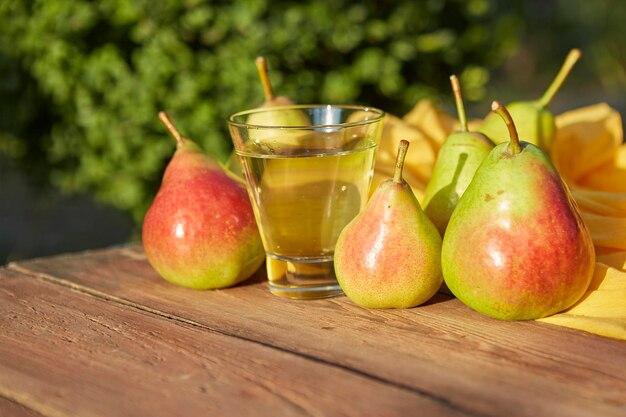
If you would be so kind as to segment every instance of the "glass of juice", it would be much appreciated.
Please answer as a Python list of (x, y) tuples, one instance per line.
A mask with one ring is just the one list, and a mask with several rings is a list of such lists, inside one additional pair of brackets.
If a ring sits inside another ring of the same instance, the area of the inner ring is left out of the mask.
[(334, 275), (333, 258), (336, 241), (341, 231), (365, 206), (373, 173), (375, 151), (380, 140), (384, 113), (372, 107), (328, 105), (295, 105), (287, 107), (269, 107), (239, 112), (229, 118), (228, 123), (236, 153), (241, 163), (247, 190), (250, 197), (265, 249), (267, 270), (270, 291), (275, 295), (294, 299), (309, 299), (336, 296), (342, 293)]

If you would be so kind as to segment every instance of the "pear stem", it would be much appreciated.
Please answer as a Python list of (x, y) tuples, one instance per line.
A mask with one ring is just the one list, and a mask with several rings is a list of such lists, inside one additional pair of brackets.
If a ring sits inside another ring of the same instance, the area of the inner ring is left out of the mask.
[(462, 132), (467, 132), (468, 130), (467, 120), (461, 90), (460, 83), (456, 75), (452, 75), (450, 78), (455, 99), (458, 116), (460, 124), (460, 128)]
[(510, 137), (509, 148), (512, 155), (517, 154), (521, 152), (521, 147), (518, 134), (512, 118), (506, 107), (496, 100), (492, 102), (491, 108), (493, 112), (497, 113), (505, 122), (509, 132)]
[(176, 128), (175, 126), (165, 111), (160, 111), (158, 114), (159, 119), (160, 119), (167, 129), (168, 131), (174, 138), (176, 140), (177, 146), (179, 146), (185, 143), (185, 139)]
[(396, 183), (402, 183), (403, 181), (402, 174), (404, 162), (407, 151), (409, 144), (408, 140), (401, 140), (398, 148), (398, 152), (396, 161), (394, 175), (392, 180)]
[(262, 85), (266, 101), (270, 101), (274, 99), (274, 95), (269, 78), (268, 70), (267, 65), (266, 59), (263, 56), (257, 57), (255, 61), (257, 69)]
[(572, 49), (568, 54), (562, 66), (557, 75), (548, 88), (544, 94), (538, 101), (539, 107), (545, 108), (550, 102), (556, 93), (560, 88), (574, 66), (581, 56), (581, 51), (578, 49)]

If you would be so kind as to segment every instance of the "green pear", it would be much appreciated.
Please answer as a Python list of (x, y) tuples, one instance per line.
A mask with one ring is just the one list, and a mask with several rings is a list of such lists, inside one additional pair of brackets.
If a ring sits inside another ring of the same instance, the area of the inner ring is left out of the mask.
[(272, 107), (289, 106), (294, 105), (294, 102), (289, 98), (285, 96), (275, 96), (269, 77), (269, 73), (267, 65), (267, 60), (262, 56), (256, 57), (255, 63), (264, 94), (265, 100), (263, 104), (258, 107)]
[[(581, 50), (573, 49), (569, 53), (556, 77), (544, 94), (539, 100), (514, 102), (506, 106), (519, 130), (520, 137), (546, 151), (550, 150), (555, 136), (556, 128), (554, 116), (547, 107), (554, 96), (560, 88), (581, 55)], [(485, 119), (478, 130), (499, 143), (506, 140), (507, 131), (497, 114), (492, 112)]]
[(403, 139), (400, 145), (393, 179), (382, 182), (374, 193), (365, 209), (342, 230), (335, 247), (334, 262), (336, 277), (343, 291), (355, 304), (368, 308), (410, 308), (424, 303), (436, 293), (442, 282), (441, 266), (440, 262), (441, 238), (436, 228), (422, 210), (410, 187), (402, 178), (402, 169), (409, 142)]
[(196, 144), (179, 133), (165, 113), (161, 112), (159, 116), (177, 142), (176, 150), (165, 171), (161, 186), (143, 221), (142, 239), (145, 252), (150, 263), (163, 278), (175, 284), (196, 289), (211, 289), (232, 286), (250, 277), (264, 261), (265, 255), (249, 198), (242, 185), (229, 177), (215, 161), (203, 154)]
[[(250, 152), (257, 152), (266, 153), (286, 144), (293, 147), (302, 135), (302, 130), (288, 129), (281, 133), (279, 142), (274, 132), (262, 129), (251, 129), (248, 131)], [(278, 112), (267, 111), (252, 113), (246, 122), (251, 125), (264, 126), (310, 126), (310, 120), (306, 113), (295, 109)], [(294, 106), (294, 102), (286, 96), (275, 96), (269, 77), (269, 73), (266, 59), (260, 56), (256, 58), (255, 62), (265, 97), (264, 102), (256, 108), (260, 110), (282, 107)], [(243, 170), (238, 156), (234, 150), (225, 163), (225, 168), (237, 177), (243, 178)]]
[(595, 258), (594, 249), (590, 234), (567, 187), (548, 157), (538, 146), (520, 141), (511, 116), (499, 102), (493, 102), (492, 109), (504, 119), (510, 135), (509, 141), (497, 145), (483, 162), (453, 212), (443, 241), (442, 266), (445, 283), (452, 293), (465, 304), (479, 312), (499, 319), (514, 320), (536, 319), (554, 314), (570, 307), (583, 296), (593, 275)]
[[(258, 107), (258, 112), (251, 113), (246, 124), (265, 127), (306, 127), (311, 125), (311, 121), (306, 113), (295, 108), (281, 109), (284, 107), (291, 107), (295, 105), (287, 96), (274, 96), (273, 90), (270, 81), (266, 61), (264, 57), (258, 57), (256, 60), (256, 65), (264, 92), (265, 100), (263, 104)], [(297, 129), (285, 129), (276, 136), (276, 130), (258, 129), (250, 129), (249, 132), (251, 143), (262, 148), (273, 148), (295, 146), (302, 135), (302, 131)]]
[(495, 145), (483, 134), (469, 131), (459, 82), (457, 76), (453, 75), (450, 78), (455, 98), (460, 125), (460, 131), (453, 133), (447, 137), (442, 146), (437, 157), (432, 176), (425, 190), (423, 203), (425, 212), (443, 236), (450, 217), (459, 199), (467, 188), (479, 166)]

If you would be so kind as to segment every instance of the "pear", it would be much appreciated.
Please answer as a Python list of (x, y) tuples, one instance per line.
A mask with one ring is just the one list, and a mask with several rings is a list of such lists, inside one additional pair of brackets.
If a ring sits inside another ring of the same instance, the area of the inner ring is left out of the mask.
[(498, 319), (513, 320), (536, 319), (554, 314), (570, 307), (583, 296), (591, 280), (594, 268), (595, 254), (590, 234), (568, 189), (547, 155), (538, 147), (527, 142), (520, 142), (511, 116), (499, 102), (493, 102), (492, 109), (504, 119), (510, 135), (509, 141), (496, 146), (482, 163), (451, 216), (443, 242), (442, 265), (445, 283), (454, 295), (464, 303), (479, 312)]
[(453, 75), (450, 78), (455, 98), (460, 125), (460, 131), (453, 133), (447, 137), (440, 149), (431, 178), (426, 188), (423, 203), (425, 212), (443, 236), (450, 217), (459, 199), (467, 188), (479, 166), (495, 145), (483, 134), (469, 131), (459, 82), (457, 76)]
[[(278, 108), (290, 106), (294, 106), (294, 103), (288, 98), (284, 96), (275, 97), (270, 83), (266, 61), (264, 57), (258, 57), (256, 60), (256, 65), (264, 91), (265, 99), (264, 103), (258, 108), (262, 110), (266, 109), (270, 111), (263, 111), (253, 113), (248, 117), (247, 124), (251, 125), (267, 127), (306, 127), (311, 125), (311, 121), (305, 112), (297, 109), (286, 109), (279, 111), (271, 111), (273, 108)], [(276, 130), (256, 129), (250, 129), (249, 132), (251, 143), (257, 145), (265, 151), (274, 149), (287, 147), (296, 145), (302, 136), (302, 131), (297, 129), (286, 129), (276, 136)]]
[(198, 289), (211, 289), (231, 286), (248, 278), (260, 267), (265, 257), (261, 240), (248, 195), (242, 186), (227, 175), (215, 161), (203, 154), (196, 144), (179, 133), (165, 113), (161, 112), (159, 117), (176, 140), (176, 150), (165, 171), (161, 186), (144, 219), (142, 234), (143, 246), (149, 262), (164, 279), (178, 285)]
[(374, 193), (365, 209), (343, 229), (337, 241), (334, 257), (334, 266), (337, 279), (343, 291), (355, 304), (368, 308), (410, 308), (424, 303), (436, 293), (442, 282), (440, 255), (442, 241), (437, 229), (423, 212), (409, 185), (402, 179), (402, 169), (409, 141), (401, 140), (398, 152), (394, 177), (381, 183)]
[[(569, 53), (556, 77), (544, 94), (539, 100), (515, 102), (509, 104), (507, 108), (519, 130), (519, 135), (527, 141), (540, 147), (545, 151), (550, 151), (556, 131), (554, 116), (547, 107), (554, 96), (560, 88), (581, 55), (581, 50), (573, 49)], [(492, 112), (485, 119), (478, 130), (497, 142), (506, 140), (507, 131), (497, 114)]]
[(270, 107), (291, 106), (295, 104), (292, 100), (285, 96), (275, 96), (271, 84), (269, 77), (269, 73), (266, 59), (261, 56), (256, 58), (255, 62), (264, 93), (265, 99), (264, 103), (260, 107), (264, 108), (266, 107)]
[[(278, 142), (275, 132), (261, 129), (250, 129), (248, 132), (250, 140), (248, 144), (251, 152), (259, 152), (264, 153), (285, 145), (294, 146), (303, 132), (296, 130), (282, 131)], [(249, 116), (247, 123), (251, 125), (264, 126), (309, 126), (311, 122), (306, 113), (295, 109), (279, 112), (264, 112), (254, 113)], [(294, 106), (294, 102), (286, 96), (275, 96), (270, 80), (266, 59), (261, 56), (256, 58), (255, 62), (263, 90), (265, 99), (258, 109), (269, 109), (276, 107)], [(243, 170), (238, 156), (234, 150), (224, 166), (236, 177), (243, 178)]]

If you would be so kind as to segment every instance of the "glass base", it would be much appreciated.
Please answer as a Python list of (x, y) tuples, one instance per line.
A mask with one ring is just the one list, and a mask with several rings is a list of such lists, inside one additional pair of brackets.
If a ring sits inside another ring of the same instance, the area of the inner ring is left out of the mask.
[(332, 258), (287, 260), (283, 258), (278, 258), (268, 255), (266, 261), (270, 292), (276, 296), (300, 300), (316, 299), (325, 298), (343, 295), (343, 292), (336, 280)]

